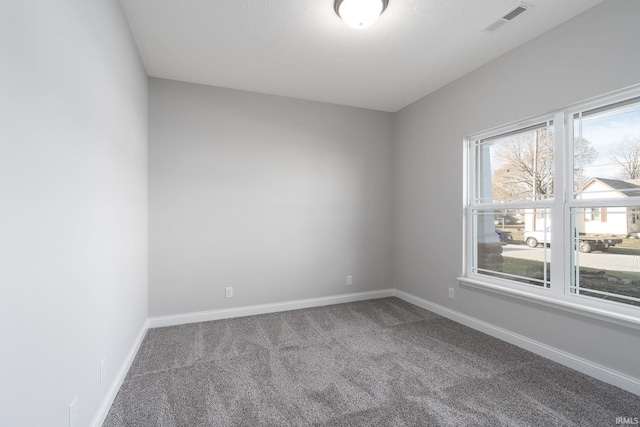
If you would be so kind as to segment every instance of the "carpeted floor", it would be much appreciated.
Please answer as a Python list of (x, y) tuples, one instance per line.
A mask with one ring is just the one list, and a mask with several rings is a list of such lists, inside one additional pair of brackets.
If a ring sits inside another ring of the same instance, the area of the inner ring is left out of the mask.
[(395, 298), (367, 301), (149, 330), (105, 422), (104, 427), (125, 426), (145, 427), (196, 426), (472, 426), (615, 426), (617, 417), (640, 417), (640, 397), (609, 385)]

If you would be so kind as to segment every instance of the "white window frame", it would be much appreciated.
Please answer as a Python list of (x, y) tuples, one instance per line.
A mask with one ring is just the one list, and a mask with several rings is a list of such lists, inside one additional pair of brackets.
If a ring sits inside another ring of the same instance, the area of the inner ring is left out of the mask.
[[(575, 253), (570, 236), (570, 213), (572, 208), (628, 206), (640, 206), (640, 197), (627, 197), (624, 201), (608, 199), (573, 199), (573, 126), (574, 114), (587, 111), (640, 97), (640, 85), (575, 105), (558, 111), (472, 135), (464, 140), (464, 236), (463, 275), (457, 279), (464, 285), (483, 289), (622, 325), (640, 330), (640, 307), (600, 299), (584, 295), (570, 293), (571, 274)], [(547, 208), (551, 210), (550, 219), (553, 229), (551, 239), (551, 286), (546, 288), (472, 272), (474, 251), (472, 214), (474, 210), (495, 208), (497, 203), (475, 203), (476, 177), (475, 141), (484, 139), (524, 129), (553, 119), (554, 133), (554, 198), (539, 201), (499, 203), (499, 209)]]

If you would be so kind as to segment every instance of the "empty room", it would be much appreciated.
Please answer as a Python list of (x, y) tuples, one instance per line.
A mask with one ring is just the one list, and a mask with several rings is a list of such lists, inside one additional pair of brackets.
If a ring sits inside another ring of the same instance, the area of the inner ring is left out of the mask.
[(640, 1), (634, 0), (208, 0), (4, 0), (0, 12), (0, 427), (244, 426), (596, 426), (640, 424)]

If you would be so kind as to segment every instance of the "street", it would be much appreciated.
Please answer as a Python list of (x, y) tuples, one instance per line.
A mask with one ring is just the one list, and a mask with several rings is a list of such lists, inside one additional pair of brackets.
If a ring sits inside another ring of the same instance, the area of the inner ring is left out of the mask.
[[(599, 270), (606, 270), (636, 273), (640, 273), (640, 255), (625, 255), (602, 252), (583, 253), (577, 252), (579, 259), (579, 265), (582, 267), (591, 268)], [(509, 244), (503, 247), (503, 256), (508, 257), (539, 261), (543, 261), (546, 252), (547, 260), (550, 260), (550, 247), (545, 248), (541, 246), (534, 248), (530, 248), (524, 245), (519, 245)]]

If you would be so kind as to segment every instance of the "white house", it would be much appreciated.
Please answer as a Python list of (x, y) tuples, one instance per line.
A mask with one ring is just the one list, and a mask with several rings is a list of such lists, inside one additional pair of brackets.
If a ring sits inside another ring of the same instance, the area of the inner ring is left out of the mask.
[[(619, 207), (596, 207), (586, 208), (583, 214), (577, 215), (579, 233), (592, 234), (598, 234), (627, 235), (640, 233), (640, 210), (636, 208), (621, 206)], [(578, 193), (578, 197), (583, 200), (588, 199), (617, 198), (624, 199), (628, 197), (640, 195), (640, 180), (618, 180), (602, 178), (592, 178), (583, 187), (582, 191)]]

